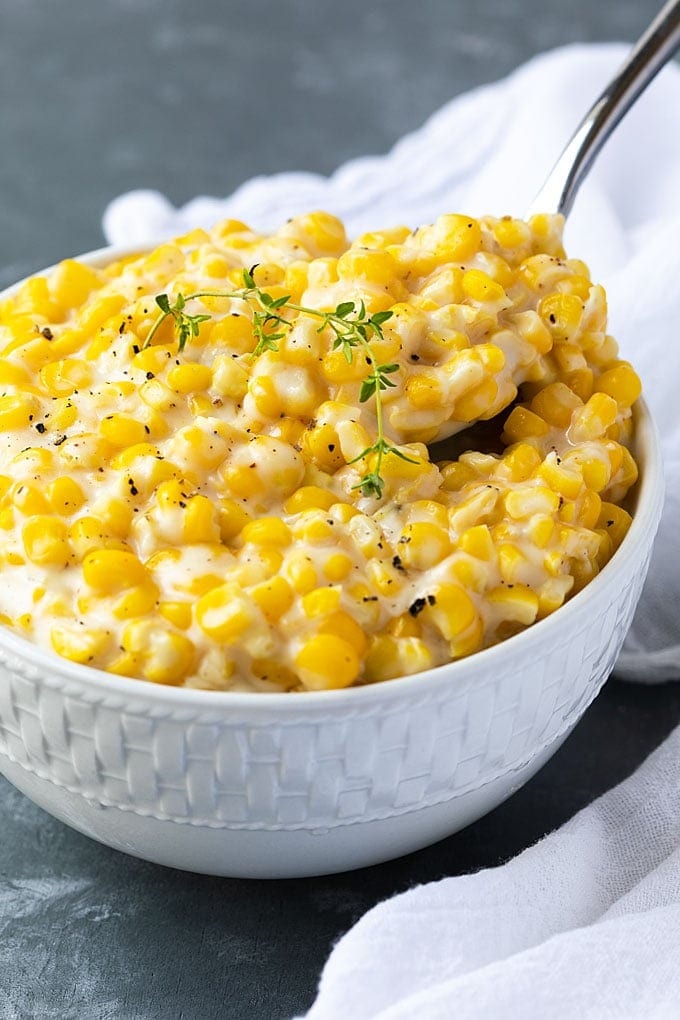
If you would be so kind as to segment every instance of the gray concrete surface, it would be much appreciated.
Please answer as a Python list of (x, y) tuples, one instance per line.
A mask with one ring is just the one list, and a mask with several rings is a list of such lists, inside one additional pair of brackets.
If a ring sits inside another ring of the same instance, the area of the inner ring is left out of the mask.
[[(325, 172), (355, 154), (383, 151), (455, 93), (502, 75), (536, 52), (573, 40), (634, 39), (657, 6), (656, 0), (575, 0), (568, 4), (546, 4), (544, 0), (372, 0), (250, 0), (0, 0), (0, 284), (101, 242), (100, 214), (108, 199), (131, 187), (157, 186), (178, 203), (197, 193), (225, 194), (252, 174), (300, 167)], [(279, 1020), (304, 1009), (312, 1000), (319, 971), (333, 941), (375, 902), (415, 883), (495, 864), (522, 849), (631, 771), (680, 719), (680, 686), (645, 689), (610, 683), (553, 761), (515, 798), (468, 830), (412, 857), (359, 873), (302, 882), (261, 883), (212, 879), (165, 870), (104, 849), (53, 820), (0, 780), (0, 1020), (181, 1020)]]

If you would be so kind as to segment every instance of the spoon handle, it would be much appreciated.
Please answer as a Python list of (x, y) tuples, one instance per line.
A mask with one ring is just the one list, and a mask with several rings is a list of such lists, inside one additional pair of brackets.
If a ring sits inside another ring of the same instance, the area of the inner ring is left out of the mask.
[(529, 213), (557, 212), (567, 216), (571, 209), (578, 190), (600, 149), (628, 110), (680, 45), (680, 0), (669, 0), (639, 40), (619, 71), (607, 86), (582, 120), (532, 203)]

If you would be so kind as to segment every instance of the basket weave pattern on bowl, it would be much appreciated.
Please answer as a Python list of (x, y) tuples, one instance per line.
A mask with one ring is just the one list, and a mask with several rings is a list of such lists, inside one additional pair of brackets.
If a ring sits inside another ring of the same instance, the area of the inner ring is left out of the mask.
[(49, 677), (22, 658), (0, 651), (0, 753), (23, 768), (90, 801), (165, 820), (201, 826), (258, 829), (326, 827), (392, 816), (446, 800), (519, 768), (571, 726), (598, 691), (612, 667), (631, 618), (646, 570), (647, 560), (627, 564), (625, 585), (618, 589), (615, 603), (601, 598), (597, 606), (587, 604), (578, 629), (570, 628), (540, 656), (534, 641), (506, 643), (503, 673), (480, 666), (433, 681), (422, 677), (422, 691), (384, 700), (381, 690), (348, 708), (316, 703), (310, 711), (296, 695), (282, 695), (297, 705), (295, 714), (274, 709), (254, 715), (231, 705), (225, 713), (152, 703), (140, 683), (140, 693), (124, 697), (62, 677), (59, 661)]

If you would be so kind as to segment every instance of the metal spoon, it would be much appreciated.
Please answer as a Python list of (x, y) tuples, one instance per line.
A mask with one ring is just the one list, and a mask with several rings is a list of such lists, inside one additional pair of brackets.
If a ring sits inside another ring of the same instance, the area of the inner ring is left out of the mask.
[(626, 113), (664, 65), (668, 62), (680, 46), (680, 0), (669, 0), (636, 44), (626, 61), (589, 110), (575, 131), (530, 207), (529, 214), (557, 212), (566, 216), (570, 211), (579, 188), (601, 148)]

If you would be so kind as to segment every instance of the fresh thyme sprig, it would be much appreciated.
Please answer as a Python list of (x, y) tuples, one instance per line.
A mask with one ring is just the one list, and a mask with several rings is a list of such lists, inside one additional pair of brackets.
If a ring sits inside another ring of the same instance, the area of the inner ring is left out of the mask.
[(208, 314), (190, 315), (185, 310), (188, 301), (208, 297), (240, 299), (250, 306), (253, 316), (253, 330), (256, 342), (252, 355), (256, 357), (268, 350), (278, 351), (278, 341), (284, 338), (292, 325), (284, 312), (293, 311), (319, 319), (318, 333), (330, 328), (333, 335), (332, 350), (341, 349), (348, 364), (352, 364), (355, 348), (363, 348), (369, 371), (360, 388), (359, 399), (362, 404), (374, 398), (377, 432), (377, 440), (348, 463), (352, 464), (370, 457), (374, 459), (371, 467), (354, 487), (367, 497), (382, 498), (385, 484), (381, 471), (385, 455), (392, 454), (410, 463), (416, 463), (386, 439), (384, 432), (382, 392), (396, 385), (390, 376), (399, 371), (398, 363), (378, 364), (371, 346), (371, 340), (383, 338), (382, 326), (392, 315), (392, 311), (381, 311), (368, 315), (364, 302), (345, 301), (337, 305), (334, 311), (322, 311), (292, 302), (289, 294), (276, 298), (256, 285), (254, 274), (256, 265), (250, 269), (243, 271), (243, 288), (236, 291), (204, 290), (185, 295), (178, 293), (173, 304), (167, 294), (160, 294), (155, 299), (160, 312), (146, 339), (144, 347), (148, 347), (167, 318), (171, 317), (178, 340), (179, 351), (183, 350), (189, 340), (198, 336), (201, 323), (211, 318)]

